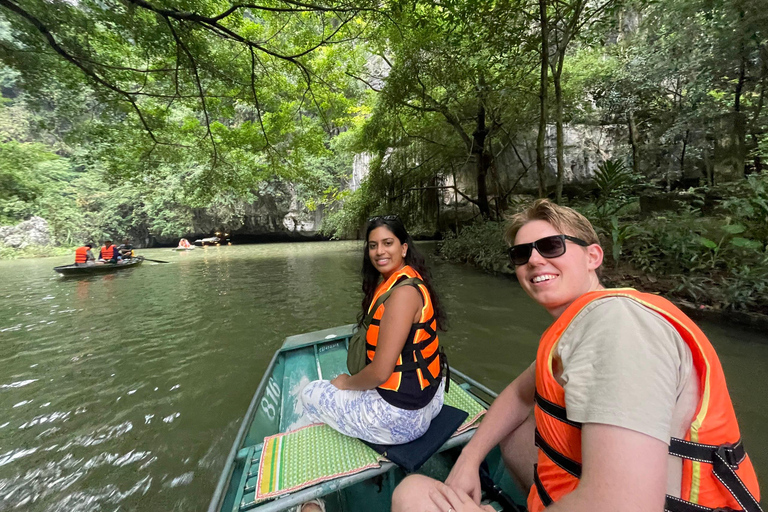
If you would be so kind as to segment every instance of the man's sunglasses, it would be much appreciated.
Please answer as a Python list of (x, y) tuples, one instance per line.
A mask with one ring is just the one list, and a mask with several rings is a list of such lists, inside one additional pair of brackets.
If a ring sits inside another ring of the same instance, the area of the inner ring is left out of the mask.
[(398, 221), (399, 217), (398, 216), (394, 214), (389, 214), (391, 215), (376, 216), (368, 218), (368, 223), (372, 223), (379, 220), (392, 221)]
[(578, 245), (586, 247), (591, 244), (581, 239), (567, 235), (560, 234), (542, 238), (530, 243), (521, 244), (513, 246), (508, 249), (508, 254), (512, 263), (517, 266), (527, 264), (534, 248), (538, 251), (541, 256), (545, 258), (556, 258), (566, 253), (566, 240), (572, 241)]

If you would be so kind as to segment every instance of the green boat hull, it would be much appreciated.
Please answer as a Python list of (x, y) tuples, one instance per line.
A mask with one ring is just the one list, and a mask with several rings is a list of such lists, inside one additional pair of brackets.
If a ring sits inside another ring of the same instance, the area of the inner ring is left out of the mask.
[[(381, 467), (327, 481), (266, 502), (254, 503), (254, 495), (263, 438), (285, 431), (297, 418), (296, 393), (303, 382), (319, 379), (330, 379), (346, 371), (346, 352), (353, 325), (347, 325), (286, 338), (280, 350), (276, 352), (253, 398), (228, 457), (226, 465), (208, 509), (209, 512), (241, 512), (252, 510), (263, 512), (283, 511), (314, 498), (321, 497), (325, 500), (327, 512), (358, 512), (363, 504), (367, 512), (390, 511), (391, 497), (395, 487), (406, 475), (400, 468), (390, 462), (384, 462)], [(445, 479), (463, 447), (475, 433), (473, 429), (449, 440), (442, 449), (428, 460), (419, 472), (435, 478)], [(493, 481), (517, 503), (524, 503), (525, 498), (507, 475), (497, 449), (486, 458)], [(466, 389), (472, 397), (486, 408), (495, 397), (495, 393), (452, 368), (452, 379)], [(490, 502), (498, 510), (502, 510), (501, 504)]]

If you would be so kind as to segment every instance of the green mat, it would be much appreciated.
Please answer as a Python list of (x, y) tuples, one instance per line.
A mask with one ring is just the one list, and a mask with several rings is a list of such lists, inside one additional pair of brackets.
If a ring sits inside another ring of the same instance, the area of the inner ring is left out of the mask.
[[(272, 498), (342, 476), (354, 474), (370, 468), (377, 467), (386, 459), (357, 439), (346, 436), (323, 424), (314, 424), (291, 432), (278, 434), (265, 438), (259, 468), (255, 500), (260, 501), (264, 499)], [(458, 434), (476, 426), (479, 419), (485, 412), (484, 408), (456, 383), (452, 383), (450, 390), (445, 396), (444, 403), (468, 412), (469, 416), (454, 435)]]
[(445, 394), (444, 400), (444, 404), (460, 409), (467, 412), (468, 416), (453, 436), (460, 434), (469, 429), (476, 427), (480, 418), (487, 410), (482, 406), (466, 391), (453, 381), (451, 381), (449, 392)]

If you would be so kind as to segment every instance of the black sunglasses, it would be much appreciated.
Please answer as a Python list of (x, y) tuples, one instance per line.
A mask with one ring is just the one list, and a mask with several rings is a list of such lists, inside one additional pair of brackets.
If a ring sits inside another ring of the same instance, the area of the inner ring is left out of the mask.
[(368, 223), (372, 223), (378, 220), (394, 221), (398, 221), (399, 219), (398, 215), (393, 214), (389, 214), (391, 215), (376, 216), (368, 218)]
[(566, 253), (566, 240), (572, 241), (578, 245), (586, 247), (591, 244), (581, 239), (567, 235), (560, 234), (542, 238), (530, 243), (521, 244), (513, 246), (508, 249), (508, 254), (512, 263), (517, 266), (527, 264), (534, 248), (538, 251), (541, 256), (545, 258), (556, 258)]

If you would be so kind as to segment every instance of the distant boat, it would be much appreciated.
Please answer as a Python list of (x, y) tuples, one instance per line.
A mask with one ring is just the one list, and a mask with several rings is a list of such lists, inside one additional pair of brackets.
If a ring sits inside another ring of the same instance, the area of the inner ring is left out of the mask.
[[(264, 488), (263, 476), (270, 483), (282, 479), (272, 471), (277, 457), (280, 465), (288, 462), (294, 469), (308, 463), (304, 452), (295, 459), (281, 451), (279, 456), (275, 455), (275, 441), (270, 440), (268, 449), (263, 448), (265, 438), (291, 430), (292, 424), (298, 420), (301, 408), (297, 403), (297, 394), (303, 383), (320, 378), (329, 379), (347, 371), (346, 356), (353, 324), (289, 337), (274, 355), (248, 407), (207, 512), (243, 512), (252, 510), (260, 512), (284, 511), (315, 498), (324, 498), (327, 512), (390, 512), (393, 489), (405, 475), (402, 469), (386, 459), (357, 473), (343, 471), (331, 479), (312, 480), (276, 498), (257, 499), (256, 491)], [(495, 447), (485, 459), (488, 464), (484, 488), (485, 498), (499, 510), (513, 511), (524, 510), (525, 498), (506, 473), (499, 449)], [(471, 439), (475, 431), (471, 428), (453, 436), (423, 465), (419, 472), (435, 478), (445, 478), (464, 445)], [(496, 396), (494, 392), (452, 368), (451, 373), (451, 391), (457, 396), (453, 385), (467, 391), (462, 397), (479, 411), (486, 409)], [(259, 474), (263, 456), (267, 465), (270, 476)], [(324, 454), (326, 447), (321, 447), (319, 452)]]
[(221, 241), (221, 239), (217, 236), (213, 236), (195, 240), (193, 244), (203, 246), (208, 245), (220, 245)]
[(139, 266), (144, 260), (143, 256), (139, 256), (128, 260), (124, 260), (125, 262), (116, 264), (108, 263), (88, 265), (80, 265), (76, 264), (54, 267), (54, 271), (66, 276), (84, 275), (109, 272)]
[(178, 247), (170, 249), (173, 251), (187, 251), (194, 250), (195, 248), (195, 246), (190, 246), (188, 247)]

